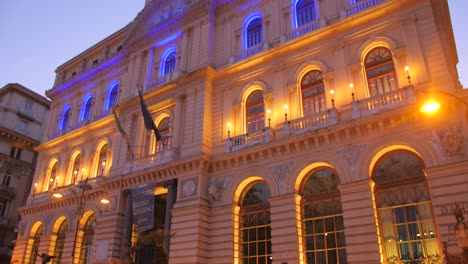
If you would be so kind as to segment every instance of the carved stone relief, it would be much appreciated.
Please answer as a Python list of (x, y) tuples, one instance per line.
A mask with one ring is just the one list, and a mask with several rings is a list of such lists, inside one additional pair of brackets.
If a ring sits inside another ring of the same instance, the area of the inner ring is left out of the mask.
[(211, 178), (210, 181), (208, 189), (209, 199), (210, 203), (215, 203), (215, 202), (223, 200), (223, 197), (226, 189), (228, 185), (232, 178), (232, 176), (229, 176), (225, 177)]
[(291, 167), (295, 164), (295, 161), (291, 160), (290, 161), (282, 163), (282, 164), (275, 165), (268, 168), (268, 172), (273, 176), (275, 177), (277, 181), (280, 186), (284, 186), (285, 182), (285, 180)]
[(182, 183), (182, 197), (189, 197), (195, 195), (197, 192), (197, 188), (198, 182), (197, 178), (192, 178), (188, 179), (185, 179)]
[(451, 160), (463, 157), (465, 153), (465, 139), (462, 131), (462, 127), (459, 123), (458, 125), (448, 126), (433, 131), (433, 136), (434, 140), (438, 146), (439, 149), (444, 156), (447, 160)]
[(338, 151), (337, 150), (337, 155), (344, 160), (345, 160), (348, 166), (351, 170), (351, 177), (355, 177), (356, 175), (356, 166), (359, 162), (358, 161), (362, 152), (365, 150), (366, 146), (364, 145), (360, 145), (356, 146), (350, 146), (342, 150)]

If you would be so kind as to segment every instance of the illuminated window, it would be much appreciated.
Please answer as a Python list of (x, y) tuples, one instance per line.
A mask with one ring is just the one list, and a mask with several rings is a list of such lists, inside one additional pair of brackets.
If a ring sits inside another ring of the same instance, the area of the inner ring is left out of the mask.
[(157, 128), (159, 132), (161, 135), (161, 140), (157, 141), (156, 142), (156, 152), (160, 152), (166, 149), (167, 149), (171, 148), (172, 140), (170, 128), (171, 121), (169, 117), (165, 117), (158, 123)]
[(61, 259), (63, 254), (64, 245), (65, 243), (66, 233), (68, 229), (68, 220), (64, 219), (60, 225), (56, 233), (56, 238), (53, 257), (54, 256), (57, 258), (52, 259), (52, 263), (61, 263)]
[(160, 76), (163, 76), (168, 74), (172, 72), (176, 69), (176, 53), (175, 49), (171, 48), (164, 52), (162, 57), (160, 69)]
[(106, 166), (107, 158), (108, 145), (106, 142), (101, 148), (99, 152), (99, 155), (97, 163), (97, 168), (96, 175), (100, 175), (102, 176), (104, 175)]
[(340, 264), (347, 263), (342, 209), (340, 195), (338, 188), (339, 182), (338, 176), (331, 170), (327, 168), (322, 168), (310, 174), (306, 179), (302, 189), (302, 197), (301, 202), (304, 245), (305, 245), (306, 263), (335, 264)]
[(395, 71), (393, 62), (393, 58), (391, 53), (389, 49), (382, 47), (372, 49), (366, 56), (365, 61), (366, 76), (368, 84), (369, 94), (371, 96), (381, 95), (392, 91), (398, 89), (397, 84)]
[(325, 96), (323, 79), (321, 71), (314, 70), (309, 72), (305, 75), (301, 81), (301, 89), (303, 109), (304, 117), (315, 113), (321, 112), (326, 110), (325, 102)]
[(78, 263), (87, 264), (87, 263), (91, 263), (92, 249), (93, 240), (94, 232), (94, 227), (96, 223), (96, 219), (94, 214), (90, 215), (92, 216), (89, 216), (85, 223), (83, 227), (83, 234), (81, 238), (82, 243), (81, 244), (79, 258)]
[(265, 118), (264, 101), (263, 95), (263, 91), (257, 90), (250, 94), (247, 98), (246, 103), (246, 113), (247, 129), (247, 133), (251, 133), (263, 129), (265, 126), (264, 122)]
[[(37, 252), (41, 240), (41, 236), (43, 235), (43, 226), (40, 222), (37, 227), (37, 229), (36, 226), (37, 222), (33, 227), (30, 236), (28, 240), (27, 250), (27, 254), (25, 257), (25, 263), (32, 264), (36, 264)], [(35, 227), (36, 229), (34, 230)]]
[(373, 171), (372, 178), (375, 183), (375, 200), (378, 213), (379, 228), (383, 246), (385, 263), (438, 263), (441, 258), (439, 250), (436, 230), (434, 224), (431, 200), (423, 170), (424, 164), (417, 156), (407, 151), (400, 150), (391, 152), (379, 160)]
[(248, 189), (243, 194), (240, 206), (239, 222), (240, 242), (240, 255), (241, 263), (266, 264), (272, 263), (271, 250), (271, 234), (270, 211), (270, 205), (269, 201), (270, 195), (270, 189), (263, 183), (257, 182), (248, 187)]
[(248, 24), (246, 31), (246, 48), (249, 48), (257, 45), (261, 43), (262, 41), (262, 21), (260, 17), (255, 17), (255, 18), (251, 20)]
[(115, 82), (111, 84), (108, 90), (106, 98), (105, 110), (111, 109), (111, 108), (117, 104), (118, 94), (119, 84)]
[(295, 3), (295, 7), (296, 23), (297, 27), (300, 27), (309, 23), (316, 20), (317, 19), (316, 0), (299, 0)]
[(50, 190), (57, 186), (56, 180), (57, 172), (58, 163), (56, 162), (55, 161), (51, 168), (49, 178), (48, 186), (48, 190)]
[(69, 183), (73, 184), (77, 184), (79, 180), (83, 180), (82, 179), (78, 179), (80, 173), (81, 159), (81, 153), (77, 154), (74, 160), (74, 161), (71, 173), (72, 175), (70, 176), (71, 182)]
[(64, 130), (65, 132), (68, 128), (68, 126), (70, 115), (70, 108), (68, 105), (64, 107), (60, 121), (59, 126), (59, 130)]
[(82, 112), (81, 120), (88, 120), (90, 117), (90, 115), (93, 103), (93, 98), (92, 96), (88, 96), (84, 101), (83, 105), (84, 105)]

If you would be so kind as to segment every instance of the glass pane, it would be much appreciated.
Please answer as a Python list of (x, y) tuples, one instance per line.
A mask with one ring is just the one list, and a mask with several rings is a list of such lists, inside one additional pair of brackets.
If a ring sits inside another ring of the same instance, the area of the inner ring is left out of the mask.
[(326, 248), (334, 248), (336, 247), (335, 234), (333, 233), (329, 233), (327, 234), (326, 235)]
[(323, 223), (323, 219), (318, 219), (314, 221), (315, 233), (323, 233), (324, 231)]
[(317, 235), (315, 236), (316, 244), (316, 248), (317, 250), (324, 249), (325, 249), (325, 240), (324, 235)]
[(336, 251), (334, 250), (328, 250), (327, 253), (328, 262), (326, 262), (330, 264), (339, 263), (337, 262), (337, 258)]

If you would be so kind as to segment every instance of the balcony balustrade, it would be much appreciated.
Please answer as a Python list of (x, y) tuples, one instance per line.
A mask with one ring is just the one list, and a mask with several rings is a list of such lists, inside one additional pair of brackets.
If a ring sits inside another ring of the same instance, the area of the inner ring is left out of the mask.
[(269, 127), (250, 133), (243, 134), (235, 137), (229, 138), (226, 141), (226, 152), (230, 152), (235, 151), (258, 144), (267, 143), (273, 140), (273, 132), (270, 127)]
[(308, 131), (315, 130), (332, 125), (337, 123), (337, 116), (336, 112), (337, 112), (335, 108), (332, 108), (325, 111), (313, 114), (300, 118), (295, 119), (285, 122), (285, 135), (290, 136), (304, 133)]

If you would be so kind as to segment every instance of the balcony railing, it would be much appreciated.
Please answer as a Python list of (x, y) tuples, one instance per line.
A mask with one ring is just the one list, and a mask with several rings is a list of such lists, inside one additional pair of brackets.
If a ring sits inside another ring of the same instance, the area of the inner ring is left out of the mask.
[(293, 30), (284, 36), (284, 41), (289, 41), (296, 38), (306, 34), (314, 31), (320, 28), (321, 26), (321, 22), (320, 20), (316, 20), (297, 28)]
[(285, 122), (285, 135), (295, 135), (329, 126), (337, 123), (336, 108), (332, 108), (325, 111), (309, 115), (305, 117), (295, 119)]
[(234, 57), (232, 60), (232, 63), (234, 63), (242, 60), (246, 58), (254, 55), (264, 51), (264, 50), (268, 49), (266, 41), (261, 43), (247, 49), (245, 49), (241, 51), (236, 55)]
[(410, 103), (415, 102), (416, 99), (414, 91), (414, 86), (410, 85), (384, 94), (377, 95), (372, 97), (357, 101), (353, 101), (353, 110), (352, 117), (357, 118), (374, 114), (383, 110), (394, 108), (403, 105)]
[(146, 85), (146, 90), (150, 90), (157, 87), (162, 85), (181, 76), (181, 71), (177, 70), (175, 70), (165, 75), (160, 77), (154, 81)]
[(243, 134), (235, 137), (229, 138), (226, 141), (226, 152), (230, 152), (239, 150), (244, 148), (263, 143), (269, 142), (273, 140), (273, 134), (271, 128), (267, 127), (267, 128), (250, 133)]
[(387, 0), (369, 0), (367, 1), (362, 1), (357, 3), (353, 5), (348, 9), (346, 11), (346, 15), (347, 17), (361, 12), (378, 5), (382, 3), (389, 1)]
[(172, 160), (174, 153), (175, 149), (172, 148), (172, 137), (166, 137), (157, 142), (156, 149), (155, 153), (146, 156), (141, 158), (136, 161), (136, 166), (141, 166), (150, 167), (156, 165), (162, 164)]

